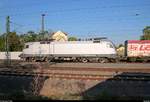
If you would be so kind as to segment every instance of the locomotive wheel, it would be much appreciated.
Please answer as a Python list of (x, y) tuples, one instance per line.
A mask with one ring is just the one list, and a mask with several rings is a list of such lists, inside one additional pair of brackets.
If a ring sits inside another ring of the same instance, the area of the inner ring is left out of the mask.
[(32, 62), (32, 58), (28, 57), (24, 60), (28, 62)]
[(32, 58), (32, 62), (36, 62), (36, 59), (34, 58)]
[(47, 57), (47, 62), (52, 62), (53, 60), (52, 56), (51, 58), (50, 56), (48, 59)]
[(116, 63), (120, 62), (120, 60), (118, 59), (114, 59), (112, 60), (111, 61), (111, 62)]
[(48, 58), (46, 57), (45, 56), (44, 62), (48, 62)]
[(85, 58), (83, 58), (82, 61), (83, 63), (87, 63), (89, 61)]
[(107, 63), (108, 61), (108, 59), (104, 58), (99, 58), (98, 62), (103, 63)]
[(29, 57), (28, 57), (24, 59), (26, 60), (25, 61), (29, 62)]

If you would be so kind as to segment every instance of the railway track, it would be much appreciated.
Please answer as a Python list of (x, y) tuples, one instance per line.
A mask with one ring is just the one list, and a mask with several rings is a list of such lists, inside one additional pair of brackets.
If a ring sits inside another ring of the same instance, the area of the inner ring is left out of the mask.
[(26, 72), (35, 71), (33, 70), (41, 71), (41, 70), (45, 72), (55, 71), (60, 72), (58, 71), (62, 72), (63, 70), (63, 72), (67, 71), (74, 72), (83, 72), (81, 71), (85, 72), (83, 71), (88, 72), (92, 72), (90, 73), (95, 72), (113, 72), (117, 73), (122, 72), (138, 72), (145, 73), (150, 72), (150, 68), (82, 68), (68, 67), (57, 67), (43, 68), (37, 68), (39, 66), (36, 66), (36, 68), (34, 66), (32, 70), (32, 68), (0, 68), (0, 71), (28, 71)]
[[(41, 77), (57, 78), (66, 79), (73, 79), (90, 80), (133, 80), (146, 81), (150, 81), (150, 68), (146, 67), (147, 68), (136, 68), (138, 67), (126, 68), (119, 67), (115, 68), (105, 67), (100, 68), (86, 67), (82, 68), (84, 67), (66, 67), (50, 66), (50, 67), (43, 65), (46, 63), (33, 63), (28, 66), (27, 67), (22, 65), (11, 66), (10, 68), (0, 68), (0, 75), (11, 76), (19, 76), (32, 77), (36, 77), (37, 75)], [(127, 74), (122, 74), (125, 73)], [(143, 74), (144, 73), (146, 74)]]
[(126, 61), (122, 62), (124, 61), (116, 62), (110, 62), (104, 63), (92, 62), (88, 62), (84, 63), (80, 62), (66, 62), (68, 61), (64, 62), (66, 61), (60, 62), (31, 62), (23, 61), (18, 63), (31, 64), (37, 64), (35, 63), (48, 64), (50, 65), (55, 64), (63, 64), (67, 63), (72, 64), (150, 64), (150, 62), (124, 62)]
[(67, 67), (64, 68), (60, 67), (52, 67), (46, 70), (61, 70), (59, 71), (63, 70), (68, 71), (66, 70), (75, 71), (98, 71), (111, 72), (150, 72), (150, 68), (142, 68), (144, 69), (140, 68), (142, 69), (138, 68), (131, 68), (133, 69), (129, 68), (81, 68)]
[(86, 74), (74, 73), (61, 73), (46, 71), (42, 70), (34, 71), (34, 72), (26, 70), (7, 70), (9, 69), (1, 71), (0, 70), (0, 75), (11, 76), (19, 76), (32, 77), (36, 77), (37, 75), (41, 77), (55, 78), (66, 79), (71, 79), (86, 80), (124, 80), (139, 81), (150, 81), (150, 70), (149, 73), (128, 73), (122, 74), (123, 73), (116, 74), (118, 73), (114, 74), (100, 74), (94, 75), (92, 74), (88, 74), (84, 73)]

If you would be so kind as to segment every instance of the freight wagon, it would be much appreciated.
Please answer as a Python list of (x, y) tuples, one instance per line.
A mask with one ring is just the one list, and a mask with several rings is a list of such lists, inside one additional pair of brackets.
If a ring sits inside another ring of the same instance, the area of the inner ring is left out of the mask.
[(150, 40), (129, 40), (125, 41), (125, 57), (126, 57), (128, 61), (130, 61), (134, 62), (138, 60), (143, 60), (141, 61), (148, 62), (146, 61), (150, 60)]
[(106, 39), (93, 39), (95, 40), (87, 41), (67, 41), (63, 42), (51, 41), (31, 42), (26, 43), (23, 52), (23, 53), (19, 56), (25, 60), (30, 61), (35, 61), (39, 60), (44, 61), (61, 60), (69, 60), (83, 62), (92, 62), (94, 61), (102, 63), (109, 62), (114, 62), (116, 59), (117, 55), (116, 51), (115, 46), (110, 40)]

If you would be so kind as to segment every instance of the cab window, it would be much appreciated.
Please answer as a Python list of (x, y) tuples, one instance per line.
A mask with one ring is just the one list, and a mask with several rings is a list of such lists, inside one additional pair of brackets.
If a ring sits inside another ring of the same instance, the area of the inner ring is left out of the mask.
[(29, 48), (29, 45), (26, 45), (25, 48)]
[(95, 41), (97, 40), (93, 41), (93, 43), (100, 43), (100, 41)]
[(41, 42), (39, 43), (41, 44), (47, 44), (43, 41)]
[(109, 48), (113, 48), (113, 45), (109, 43), (108, 42), (106, 46)]

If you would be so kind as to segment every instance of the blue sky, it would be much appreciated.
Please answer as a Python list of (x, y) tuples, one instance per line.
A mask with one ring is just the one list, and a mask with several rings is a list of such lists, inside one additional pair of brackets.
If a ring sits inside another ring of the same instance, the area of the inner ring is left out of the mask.
[(116, 44), (120, 43), (124, 43), (125, 40), (138, 39), (139, 39), (140, 35), (142, 35), (142, 31), (144, 27), (150, 25), (150, 12), (149, 14), (150, 6), (150, 0), (1, 0), (0, 3), (0, 34), (4, 33), (5, 31), (6, 16), (8, 16), (9, 15), (12, 22), (11, 25), (11, 31), (17, 31), (20, 35), (20, 33), (24, 33), (30, 30), (37, 32), (41, 31), (41, 14), (44, 13), (46, 14), (45, 19), (45, 29), (54, 31), (61, 30), (68, 33), (70, 37), (71, 36), (75, 36), (79, 38), (100, 37), (107, 37), (111, 40)]

